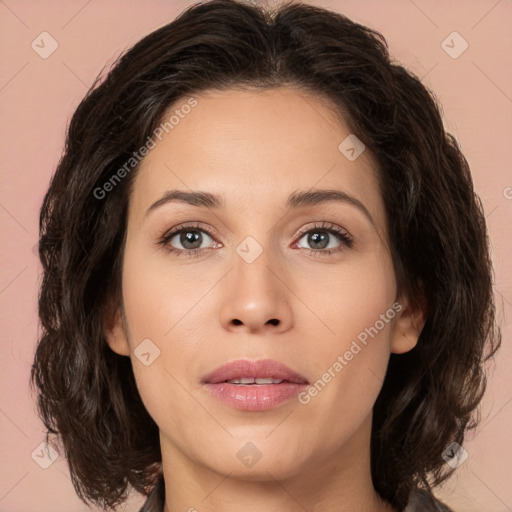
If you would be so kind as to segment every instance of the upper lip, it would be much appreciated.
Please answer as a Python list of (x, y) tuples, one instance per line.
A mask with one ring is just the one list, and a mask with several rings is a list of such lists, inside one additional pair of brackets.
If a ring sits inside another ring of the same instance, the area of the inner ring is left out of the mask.
[(307, 379), (280, 362), (272, 359), (251, 360), (245, 359), (239, 359), (223, 364), (201, 379), (203, 383), (210, 383), (214, 384), (234, 379), (249, 378), (270, 378), (279, 379), (293, 383), (308, 384)]

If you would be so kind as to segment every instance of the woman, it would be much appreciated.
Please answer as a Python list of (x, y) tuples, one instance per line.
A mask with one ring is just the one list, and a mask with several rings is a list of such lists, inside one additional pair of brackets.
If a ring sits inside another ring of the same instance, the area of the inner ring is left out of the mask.
[(475, 425), (486, 381), (483, 364), (500, 346), (500, 329), (495, 325), (491, 265), (482, 206), (473, 189), (469, 167), (455, 139), (445, 131), (435, 97), (410, 73), (390, 59), (383, 36), (337, 13), (300, 3), (283, 4), (272, 11), (232, 0), (213, 0), (192, 6), (171, 23), (142, 39), (93, 87), (72, 117), (63, 155), (41, 208), (40, 254), (44, 271), (38, 309), (44, 333), (38, 343), (31, 378), (38, 391), (39, 412), (47, 428), (62, 444), (78, 496), (110, 509), (125, 501), (129, 487), (149, 496), (141, 511), (322, 510), (406, 511), (451, 510), (434, 497), (433, 488), (448, 478), (463, 456), (464, 433)]

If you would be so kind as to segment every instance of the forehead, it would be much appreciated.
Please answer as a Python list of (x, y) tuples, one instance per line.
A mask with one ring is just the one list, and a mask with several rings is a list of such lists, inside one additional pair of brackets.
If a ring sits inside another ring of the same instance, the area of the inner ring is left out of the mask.
[(246, 208), (269, 208), (283, 206), (290, 194), (296, 190), (325, 189), (340, 189), (364, 203), (376, 219), (383, 216), (383, 206), (378, 187), (376, 164), (367, 150), (354, 160), (349, 159), (339, 146), (352, 134), (335, 107), (328, 101), (294, 89), (284, 87), (267, 90), (235, 90), (209, 91), (191, 95), (197, 103), (191, 108), (181, 108), (189, 103), (189, 96), (176, 101), (164, 116), (164, 122), (174, 116), (173, 121), (161, 135), (161, 140), (154, 138), (156, 144), (142, 162), (135, 181), (131, 203), (132, 210), (145, 210), (165, 192), (174, 188), (207, 191), (225, 197), (225, 207), (240, 212)]

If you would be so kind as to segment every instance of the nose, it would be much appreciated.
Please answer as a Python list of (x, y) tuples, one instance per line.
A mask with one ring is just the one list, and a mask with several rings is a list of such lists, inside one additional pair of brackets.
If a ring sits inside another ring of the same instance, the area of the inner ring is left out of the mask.
[(221, 321), (224, 328), (231, 331), (253, 333), (275, 333), (287, 331), (293, 325), (293, 314), (290, 301), (293, 294), (289, 286), (290, 278), (287, 274), (286, 267), (269, 251), (264, 250), (254, 261), (247, 260), (235, 253), (233, 259), (234, 267), (224, 280), (222, 296), (221, 315)]

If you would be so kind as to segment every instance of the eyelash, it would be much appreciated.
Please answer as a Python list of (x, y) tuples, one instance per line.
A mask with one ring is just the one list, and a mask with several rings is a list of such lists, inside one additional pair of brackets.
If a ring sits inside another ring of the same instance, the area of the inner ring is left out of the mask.
[[(306, 249), (310, 254), (324, 256), (339, 252), (343, 250), (343, 245), (351, 249), (353, 243), (353, 238), (343, 229), (333, 224), (322, 222), (322, 225), (316, 225), (300, 231), (297, 235), (299, 241), (305, 234), (316, 230), (326, 232), (336, 236), (342, 242), (342, 246), (335, 249)], [(194, 258), (199, 257), (200, 253), (206, 249), (183, 250), (175, 248), (169, 245), (170, 240), (183, 232), (196, 230), (204, 232), (213, 238), (213, 233), (208, 227), (197, 224), (181, 224), (171, 231), (162, 235), (158, 241), (158, 245), (164, 246), (170, 253), (189, 258)]]

